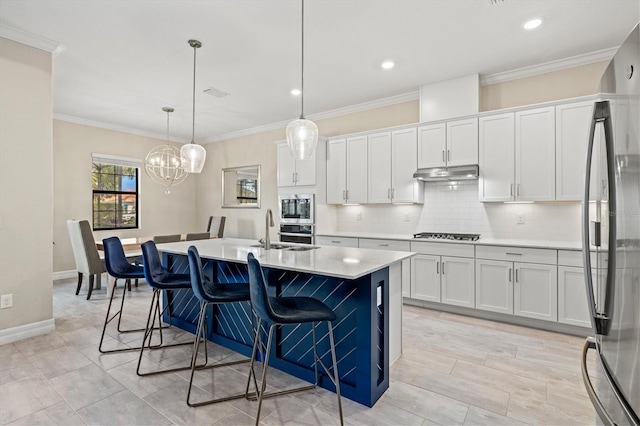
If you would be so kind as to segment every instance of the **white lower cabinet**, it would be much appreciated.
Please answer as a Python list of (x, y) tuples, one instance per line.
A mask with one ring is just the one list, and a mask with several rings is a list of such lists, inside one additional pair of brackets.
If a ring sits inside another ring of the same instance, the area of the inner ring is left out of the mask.
[(486, 260), (476, 259), (476, 308), (484, 310), (508, 314), (513, 314), (513, 287), (512, 283), (513, 267), (513, 263), (504, 261)]
[(557, 265), (551, 265), (533, 264), (523, 263), (514, 263), (514, 314), (520, 316), (550, 321), (557, 321), (558, 317), (557, 300)]
[[(568, 324), (586, 327), (591, 327), (586, 291), (584, 269), (579, 267), (559, 266), (558, 269), (558, 322)], [(596, 271), (593, 270), (592, 274), (595, 283)]]
[(440, 268), (441, 288), (441, 302), (449, 304), (473, 308), (475, 305), (475, 283), (474, 260), (465, 258), (448, 257), (442, 256)]
[(476, 308), (496, 312), (551, 321), (557, 321), (557, 267), (553, 265), (534, 264), (492, 260), (477, 259), (476, 264)]
[[(410, 241), (364, 238), (360, 238), (358, 244), (358, 248), (365, 248), (396, 251), (410, 251)], [(411, 271), (411, 263), (409, 259), (401, 261), (401, 270), (402, 278), (401, 276), (402, 288), (402, 297), (410, 297)]]
[(440, 256), (419, 254), (411, 258), (411, 297), (416, 299), (437, 302), (441, 302), (441, 291), (439, 267), (440, 260)]
[(333, 246), (358, 248), (358, 238), (350, 237), (321, 236), (315, 236), (315, 244), (318, 245)]

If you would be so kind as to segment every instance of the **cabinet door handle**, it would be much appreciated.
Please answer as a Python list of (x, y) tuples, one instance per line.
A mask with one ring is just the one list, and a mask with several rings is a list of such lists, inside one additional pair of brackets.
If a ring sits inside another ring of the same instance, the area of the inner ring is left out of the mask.
[(515, 282), (517, 283), (519, 281), (518, 278), (518, 270), (516, 267), (515, 272)]
[(512, 270), (513, 269), (509, 268), (509, 282), (512, 282)]
[(391, 191), (391, 198), (394, 199), (395, 197), (395, 188), (392, 188)]
[(331, 243), (338, 244), (342, 243), (340, 242), (342, 241), (332, 240), (331, 239)]
[(510, 196), (513, 196), (513, 183), (511, 183), (510, 186)]
[(445, 150), (442, 150), (442, 162), (445, 162)]
[(346, 198), (344, 199), (348, 200), (349, 198), (349, 194), (347, 189), (346, 192)]
[(447, 161), (450, 161), (450, 150), (447, 150)]
[(518, 182), (517, 187), (517, 196), (520, 196), (520, 185)]
[(390, 200), (391, 198), (391, 188), (388, 188), (388, 192), (387, 196)]
[(440, 261), (436, 262), (436, 273), (439, 274), (440, 274), (439, 267), (440, 262), (438, 262)]
[(387, 247), (390, 245), (388, 244), (380, 244), (377, 246), (382, 247)]
[(445, 263), (443, 260), (442, 265), (442, 273), (444, 276), (445, 272)]
[(342, 196), (343, 200), (347, 201), (346, 200), (346, 190), (343, 190), (343, 194)]
[(516, 253), (510, 252), (506, 252), (506, 255), (517, 256), (522, 256), (522, 253)]

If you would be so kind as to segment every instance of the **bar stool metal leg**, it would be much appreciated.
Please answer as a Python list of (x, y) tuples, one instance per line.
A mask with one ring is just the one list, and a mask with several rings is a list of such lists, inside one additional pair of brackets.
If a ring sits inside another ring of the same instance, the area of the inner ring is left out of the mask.
[(200, 340), (202, 340), (205, 346), (205, 354), (207, 353), (206, 324), (206, 313), (207, 307), (211, 304), (201, 301), (198, 325), (194, 341), (194, 347), (191, 362), (191, 371), (187, 396), (187, 405), (191, 407), (195, 407), (222, 402), (238, 399), (246, 397), (246, 392), (239, 394), (198, 402), (191, 402), (190, 397), (193, 384), (194, 375), (196, 370), (210, 369), (235, 365), (250, 362), (250, 359), (233, 361), (222, 363), (206, 364), (199, 366), (196, 365)]

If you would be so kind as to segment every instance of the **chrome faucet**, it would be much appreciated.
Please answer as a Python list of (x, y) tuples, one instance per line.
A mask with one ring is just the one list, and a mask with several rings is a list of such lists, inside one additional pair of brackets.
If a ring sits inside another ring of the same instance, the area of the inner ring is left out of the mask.
[(270, 236), (269, 231), (269, 227), (274, 227), (273, 217), (272, 210), (267, 208), (265, 222), (265, 237), (264, 246), (265, 250), (269, 250), (271, 247)]

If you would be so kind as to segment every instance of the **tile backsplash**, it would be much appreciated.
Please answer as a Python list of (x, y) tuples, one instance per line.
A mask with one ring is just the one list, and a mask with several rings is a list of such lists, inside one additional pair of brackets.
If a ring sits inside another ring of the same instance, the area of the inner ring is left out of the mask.
[[(433, 232), (478, 233), (487, 238), (568, 241), (578, 242), (581, 237), (580, 214), (580, 202), (537, 203), (527, 204), (482, 203), (478, 201), (478, 181), (463, 181), (456, 184), (446, 183), (428, 183), (424, 185), (424, 205), (372, 205), (340, 206), (336, 207), (336, 223), (337, 231), (348, 232), (364, 232), (406, 234), (424, 231)], [(517, 223), (519, 217), (524, 223)]]

